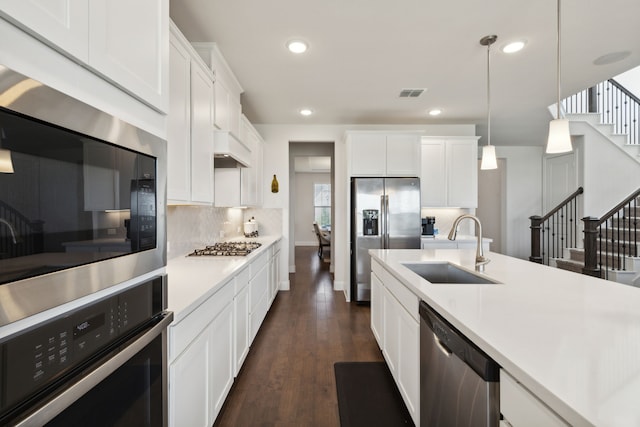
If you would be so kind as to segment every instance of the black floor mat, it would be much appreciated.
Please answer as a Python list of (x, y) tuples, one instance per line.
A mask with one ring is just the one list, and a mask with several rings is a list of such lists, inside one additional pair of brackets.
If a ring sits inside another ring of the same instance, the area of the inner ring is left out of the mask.
[(334, 364), (341, 427), (376, 427), (415, 426), (387, 366), (384, 362), (338, 362)]

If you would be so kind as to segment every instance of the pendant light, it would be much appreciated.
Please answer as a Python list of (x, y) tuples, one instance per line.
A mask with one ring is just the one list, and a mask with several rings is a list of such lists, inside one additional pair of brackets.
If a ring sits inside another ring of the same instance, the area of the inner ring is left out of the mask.
[(0, 128), (0, 173), (14, 173), (14, 170), (11, 155), (11, 151), (7, 149), (2, 148), (2, 143), (6, 138), (4, 128)]
[(483, 37), (480, 41), (481, 46), (487, 46), (487, 145), (483, 146), (481, 166), (481, 170), (486, 170), (497, 169), (497, 165), (495, 147), (491, 145), (491, 124), (490, 79), (490, 47), (497, 39), (497, 35), (490, 35)]
[(557, 111), (556, 118), (550, 122), (548, 139), (546, 149), (546, 153), (550, 154), (555, 153), (562, 153), (572, 151), (571, 138), (569, 128), (569, 121), (561, 116), (561, 29), (560, 25), (561, 19), (561, 0), (557, 0)]

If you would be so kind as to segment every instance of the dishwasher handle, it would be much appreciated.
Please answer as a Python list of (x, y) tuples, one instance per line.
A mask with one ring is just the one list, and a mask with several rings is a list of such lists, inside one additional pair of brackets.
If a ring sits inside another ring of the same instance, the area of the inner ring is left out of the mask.
[(499, 382), (499, 365), (478, 347), (422, 300), (419, 309), (422, 324), (430, 329), (438, 340), (438, 344), (446, 350), (447, 349), (475, 371), (484, 381)]

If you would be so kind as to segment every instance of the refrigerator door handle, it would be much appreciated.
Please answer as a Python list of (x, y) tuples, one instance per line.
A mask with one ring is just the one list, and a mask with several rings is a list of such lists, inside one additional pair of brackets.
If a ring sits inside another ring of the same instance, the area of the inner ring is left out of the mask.
[(389, 196), (385, 194), (384, 198), (385, 202), (385, 207), (384, 212), (385, 216), (384, 220), (385, 228), (385, 248), (388, 249), (390, 244), (389, 233)]
[(380, 243), (380, 248), (383, 249), (386, 247), (386, 231), (385, 210), (386, 206), (385, 201), (385, 195), (380, 195), (380, 214), (379, 221)]

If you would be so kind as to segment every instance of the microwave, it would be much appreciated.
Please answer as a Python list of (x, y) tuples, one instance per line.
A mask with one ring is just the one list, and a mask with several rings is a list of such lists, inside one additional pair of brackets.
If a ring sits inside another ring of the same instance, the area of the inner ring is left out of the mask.
[(15, 321), (162, 268), (166, 265), (165, 217), (166, 195), (166, 141), (5, 67), (0, 66), (0, 327)]

